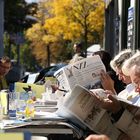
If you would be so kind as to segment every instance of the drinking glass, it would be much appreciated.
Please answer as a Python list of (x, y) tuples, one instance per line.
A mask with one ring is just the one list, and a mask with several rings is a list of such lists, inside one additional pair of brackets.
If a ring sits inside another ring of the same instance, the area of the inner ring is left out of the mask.
[(27, 100), (26, 105), (25, 112), (25, 116), (28, 120), (29, 117), (29, 119), (34, 117), (35, 108), (34, 107), (34, 101), (32, 99), (28, 99), (30, 100)]
[(25, 114), (26, 102), (25, 100), (19, 100), (17, 101), (18, 105), (16, 109), (17, 110), (16, 113), (17, 119), (20, 119), (18, 120), (25, 118)]

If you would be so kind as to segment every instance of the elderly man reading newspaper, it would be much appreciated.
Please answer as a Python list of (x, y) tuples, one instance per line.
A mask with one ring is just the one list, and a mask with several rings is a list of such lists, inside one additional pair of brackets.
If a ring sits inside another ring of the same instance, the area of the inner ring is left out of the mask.
[(110, 117), (107, 111), (103, 109), (97, 104), (96, 103), (96, 98), (93, 97), (88, 89), (94, 89), (101, 88), (100, 77), (100, 71), (103, 70), (105, 71), (105, 68), (99, 56), (97, 55), (92, 57), (83, 59), (73, 64), (71, 64), (57, 71), (55, 74), (56, 77), (60, 83), (60, 88), (63, 89), (70, 91), (59, 101), (58, 106), (58, 112), (57, 110), (58, 115), (68, 119), (71, 121), (75, 124), (76, 124), (85, 131), (88, 128), (95, 132), (99, 134), (104, 134), (108, 135), (111, 139), (111, 140), (115, 140), (119, 139), (122, 134), (122, 132), (113, 125), (111, 121)]
[(132, 88), (135, 90), (129, 90), (131, 91), (127, 93), (129, 98), (125, 98), (133, 105), (125, 104), (125, 105), (123, 104), (115, 98), (114, 97), (111, 92), (107, 91), (105, 93), (107, 94), (107, 98), (105, 100), (101, 100), (99, 96), (94, 92), (93, 95), (98, 100), (96, 100), (101, 107), (111, 112), (112, 121), (113, 121), (115, 126), (122, 131), (127, 134), (129, 138), (126, 139), (137, 140), (139, 140), (140, 138), (139, 134), (140, 130), (139, 120), (140, 118), (140, 111), (139, 107), (140, 107), (139, 88), (139, 76), (137, 72), (137, 77), (135, 71), (139, 72), (139, 69), (138, 69), (140, 61), (140, 52), (138, 52), (135, 54), (127, 60), (125, 62), (122, 67), (122, 72), (126, 75), (131, 77), (132, 83), (135, 83), (135, 88)]

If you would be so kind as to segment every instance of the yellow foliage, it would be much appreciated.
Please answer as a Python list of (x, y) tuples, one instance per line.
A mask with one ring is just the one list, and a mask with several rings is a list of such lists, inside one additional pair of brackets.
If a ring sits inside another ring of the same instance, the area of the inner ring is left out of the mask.
[[(47, 0), (47, 1), (40, 3), (39, 4), (39, 9), (36, 16), (40, 22), (33, 25), (32, 28), (28, 29), (26, 35), (29, 40), (32, 41), (33, 53), (37, 56), (35, 57), (43, 63), (45, 62), (47, 57), (47, 53), (45, 52), (44, 51), (44, 47), (45, 49), (47, 45), (54, 46), (55, 44), (57, 50), (52, 49), (50, 46), (51, 52), (51, 54), (54, 58), (54, 54), (58, 54), (58, 49), (62, 47), (65, 41), (69, 40), (69, 41), (73, 42), (77, 40), (82, 40), (86, 34), (87, 32), (87, 40), (89, 44), (94, 43), (94, 41), (98, 39), (101, 43), (103, 35), (104, 19), (104, 1), (102, 0)], [(94, 36), (95, 31), (99, 34), (99, 38), (96, 37), (98, 36)]]
[(56, 42), (57, 38), (55, 36), (49, 35), (44, 35), (42, 38), (42, 39), (45, 43), (46, 44), (53, 43), (51, 42)]
[(43, 35), (42, 30), (42, 28), (40, 24), (38, 23), (35, 24), (31, 27), (33, 28), (28, 29), (26, 33), (26, 37), (30, 40), (32, 41), (36, 40), (40, 40), (38, 39)]
[(72, 5), (72, 0), (54, 0), (51, 5), (52, 6), (52, 10), (51, 13), (56, 16), (65, 15), (65, 10), (69, 10), (71, 5)]

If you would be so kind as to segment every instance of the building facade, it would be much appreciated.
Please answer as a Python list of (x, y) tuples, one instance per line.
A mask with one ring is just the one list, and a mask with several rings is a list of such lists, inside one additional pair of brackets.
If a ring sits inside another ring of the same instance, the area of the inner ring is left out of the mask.
[(113, 56), (119, 52), (120, 51), (126, 48), (139, 49), (140, 47), (140, 12), (139, 14), (140, 6), (140, 1), (138, 0), (106, 0), (105, 13), (105, 31), (104, 46), (105, 50), (109, 51), (112, 55)]

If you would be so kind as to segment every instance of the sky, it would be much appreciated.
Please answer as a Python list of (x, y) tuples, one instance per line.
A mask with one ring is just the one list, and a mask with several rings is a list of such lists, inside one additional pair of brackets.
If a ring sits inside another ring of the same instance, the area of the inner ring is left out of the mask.
[(26, 0), (26, 2), (30, 3), (34, 2), (38, 2), (40, 0)]

